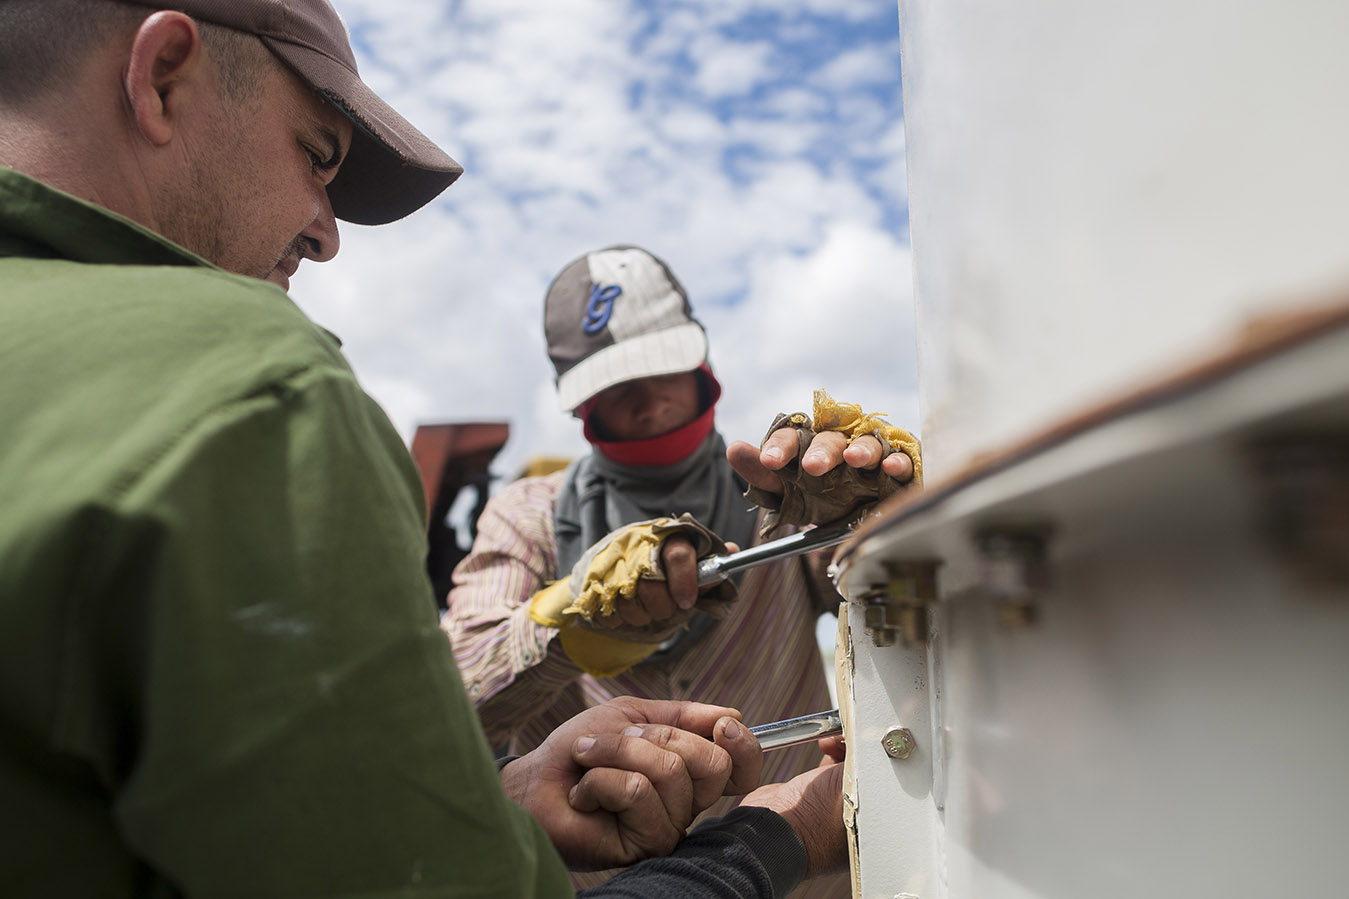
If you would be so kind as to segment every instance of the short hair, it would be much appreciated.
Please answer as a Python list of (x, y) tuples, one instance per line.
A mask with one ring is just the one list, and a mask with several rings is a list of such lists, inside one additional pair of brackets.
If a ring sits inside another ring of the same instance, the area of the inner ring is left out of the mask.
[[(144, 19), (156, 10), (152, 7), (134, 3), (81, 0), (0, 0), (0, 103), (18, 107), (42, 99), (75, 74), (81, 62), (98, 47), (121, 36), (129, 37)], [(206, 51), (219, 69), (224, 96), (239, 104), (259, 98), (268, 65), (281, 65), (255, 35), (195, 19)]]
[(228, 100), (241, 105), (257, 101), (262, 95), (266, 82), (264, 76), (273, 68), (284, 68), (284, 64), (268, 49), (256, 35), (217, 24), (196, 20), (206, 51), (216, 64), (220, 76), (222, 93)]

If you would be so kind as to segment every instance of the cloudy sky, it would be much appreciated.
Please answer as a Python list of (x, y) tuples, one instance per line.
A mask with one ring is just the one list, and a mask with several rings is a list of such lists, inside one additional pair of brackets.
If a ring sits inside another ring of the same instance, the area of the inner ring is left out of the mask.
[(613, 243), (636, 243), (664, 258), (684, 284), (711, 337), (713, 366), (726, 388), (717, 419), (726, 438), (758, 440), (776, 412), (807, 409), (816, 386), (918, 429), (896, 2), (886, 0), (335, 0), (350, 28), (364, 79), (467, 168), (465, 175), (433, 204), (401, 222), (376, 228), (346, 225), (337, 262), (302, 267), (291, 294), (314, 319), (338, 334), (359, 377), (409, 442), (418, 423), (507, 420), (513, 437), (493, 468), (507, 475), (532, 455), (574, 455), (584, 450), (579, 424), (558, 410), (542, 335), (542, 296), (554, 274), (578, 255)]

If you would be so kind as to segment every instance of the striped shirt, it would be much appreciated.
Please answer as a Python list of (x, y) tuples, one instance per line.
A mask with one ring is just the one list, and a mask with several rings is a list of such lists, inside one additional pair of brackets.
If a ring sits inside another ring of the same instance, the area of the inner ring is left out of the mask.
[[(624, 695), (655, 699), (690, 700), (738, 708), (747, 724), (765, 723), (828, 709), (831, 701), (815, 630), (821, 603), (836, 612), (838, 596), (817, 600), (801, 556), (749, 569), (725, 618), (679, 658), (660, 664), (639, 665), (614, 678), (588, 676), (563, 653), (554, 629), (535, 623), (527, 613), (532, 595), (559, 576), (554, 548), (554, 504), (566, 473), (517, 480), (490, 499), (480, 517), (472, 551), (457, 568), (442, 626), (448, 633), (467, 689), (491, 742), (519, 755), (538, 746), (555, 727), (587, 708)], [(783, 781), (820, 763), (819, 747), (810, 743), (766, 754), (762, 783)], [(847, 891), (822, 892), (823, 882), (805, 884), (794, 896), (848, 895)], [(723, 814), (737, 801), (730, 797), (715, 804), (706, 814)]]

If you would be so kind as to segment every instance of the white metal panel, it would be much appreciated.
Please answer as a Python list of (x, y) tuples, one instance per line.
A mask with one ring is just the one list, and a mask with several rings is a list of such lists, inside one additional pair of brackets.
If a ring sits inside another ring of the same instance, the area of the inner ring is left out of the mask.
[[(930, 891), (912, 895), (986, 899), (1164, 896), (1221, 897), (1272, 892), (1301, 896), (1344, 896), (1349, 864), (1340, 848), (1349, 829), (1349, 778), (1343, 771), (1349, 728), (1349, 585), (1339, 554), (1349, 555), (1349, 321), (1348, 309), (1330, 329), (1314, 330), (1293, 345), (1194, 374), (1112, 410), (875, 522), (859, 544), (846, 548), (838, 583), (857, 607), (901, 562), (940, 559), (940, 588), (930, 647), (934, 712), (928, 741), (943, 748), (928, 757), (937, 785), (927, 811), (942, 806), (940, 846), (928, 859)], [(977, 541), (982, 532), (1030, 527), (1045, 528), (1047, 583), (1033, 594), (1026, 617), (1006, 616)], [(876, 647), (853, 629), (859, 680), (870, 665), (883, 683), (856, 693), (856, 718), (878, 727), (914, 694), (900, 660), (916, 647)], [(863, 896), (885, 895), (878, 876), (897, 887), (916, 876), (891, 864), (890, 835), (880, 828), (860, 833)], [(910, 814), (907, 797), (875, 770), (858, 778), (860, 800)], [(1278, 544), (1303, 532), (1318, 555), (1341, 573), (1324, 580)], [(1329, 448), (1325, 469), (1299, 464), (1297, 448)], [(857, 725), (848, 748), (867, 752), (870, 739)], [(1293, 495), (1274, 490), (1287, 473), (1297, 478)]]
[(900, 0), (906, 140), (920, 359), (920, 387), (926, 472), (934, 480), (1048, 422), (1220, 345), (1252, 314), (1310, 300), (1349, 281), (1349, 179), (1343, 175), (1349, 148), (1349, 52), (1349, 4), (1330, 0), (1141, 0), (1107, 3), (1096, 0)]
[[(869, 899), (894, 899), (895, 895), (936, 896), (942, 871), (931, 863), (939, 848), (938, 813), (932, 801), (933, 752), (926, 645), (894, 646), (891, 651), (854, 653), (854, 670), (841, 688), (849, 689), (852, 708), (872, 710), (847, 720), (848, 759), (856, 782), (866, 787), (855, 792), (858, 853), (867, 860), (860, 867), (860, 896)], [(906, 727), (916, 738), (916, 746), (907, 759), (895, 759), (886, 753), (882, 741), (888, 729)], [(870, 642), (863, 629), (861, 607), (851, 603), (846, 607), (850, 640)]]
[[(1070, 0), (900, 0), (908, 173), (918, 326), (924, 462), (932, 499), (910, 503), (847, 550), (842, 576), (854, 653), (849, 757), (856, 773), (862, 895), (1002, 899), (1279, 894), (1345, 896), (1349, 864), (1337, 849), (1349, 823), (1349, 778), (1340, 771), (1349, 729), (1349, 587), (1308, 586), (1268, 536), (1269, 484), (1246, 448), (1254, 438), (1306, 429), (1334, 443), (1349, 426), (1349, 344), (1344, 333), (1073, 429), (1068, 423), (1096, 405), (1224, 348), (1252, 317), (1349, 293), (1349, 179), (1342, 174), (1349, 138), (1348, 4), (1323, 0), (1137, 0), (1128, 4)], [(865, 630), (868, 596), (895, 576), (894, 564), (941, 560), (929, 640), (875, 646)], [(976, 543), (980, 528), (1030, 525), (1051, 527), (1044, 565), (1052, 580), (1033, 591), (1034, 603), (1009, 606)], [(876, 733), (904, 718), (928, 723), (917, 736), (930, 777), (876, 753)], [(979, 463), (1059, 424), (1063, 433), (995, 466)]]

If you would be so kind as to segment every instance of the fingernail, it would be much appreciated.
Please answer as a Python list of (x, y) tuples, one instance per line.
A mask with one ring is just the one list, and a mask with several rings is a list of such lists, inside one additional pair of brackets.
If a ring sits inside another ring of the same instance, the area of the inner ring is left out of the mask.
[(782, 461), (783, 457), (782, 451), (776, 448), (771, 448), (763, 451), (763, 459), (769, 462), (777, 462)]
[(736, 740), (740, 739), (742, 735), (741, 731), (741, 727), (735, 720), (728, 720), (723, 727), (723, 736), (730, 740)]
[(578, 752), (583, 754), (589, 751), (594, 745), (596, 741), (593, 737), (586, 736), (579, 739), (576, 744), (576, 748)]
[(635, 725), (631, 725), (622, 730), (622, 735), (633, 737), (641, 737), (645, 734), (641, 727)]
[(568, 794), (569, 803), (574, 803), (576, 796), (579, 790), (579, 784), (572, 787)]

